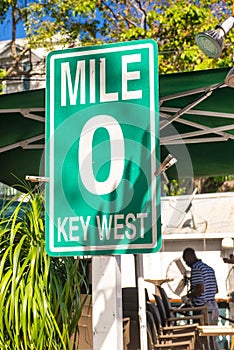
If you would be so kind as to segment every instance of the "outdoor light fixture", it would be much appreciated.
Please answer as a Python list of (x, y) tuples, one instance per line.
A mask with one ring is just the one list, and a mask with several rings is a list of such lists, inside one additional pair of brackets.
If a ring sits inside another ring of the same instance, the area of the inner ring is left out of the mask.
[(156, 172), (155, 173), (156, 176), (161, 175), (159, 174), (163, 173), (169, 168), (177, 162), (177, 159), (170, 154), (168, 154), (168, 155), (165, 159), (160, 165)]
[(233, 255), (234, 243), (233, 239), (230, 237), (226, 237), (222, 239), (221, 244), (221, 256), (224, 260), (224, 262), (226, 262), (225, 260), (228, 260), (231, 254), (232, 255)]
[(225, 84), (229, 87), (234, 88), (234, 65), (228, 73), (224, 81)]
[(227, 33), (234, 27), (234, 17), (230, 15), (225, 21), (218, 25), (217, 25), (215, 30), (211, 30), (196, 34), (196, 42), (201, 51), (208, 56), (214, 58), (218, 58), (221, 54), (223, 48), (224, 38)]

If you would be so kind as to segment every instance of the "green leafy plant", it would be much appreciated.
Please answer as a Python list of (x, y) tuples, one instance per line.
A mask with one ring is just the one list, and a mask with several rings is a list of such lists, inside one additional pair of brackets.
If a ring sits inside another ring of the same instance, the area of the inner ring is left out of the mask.
[(3, 86), (2, 82), (6, 76), (6, 71), (4, 69), (0, 68), (0, 94), (2, 94)]
[(50, 258), (46, 253), (45, 248), (44, 201), (43, 194), (39, 191), (30, 191), (16, 204), (15, 200), (6, 204), (0, 213), (0, 350), (41, 350), (50, 349), (63, 350), (74, 349), (78, 341), (78, 322), (85, 298), (81, 298), (81, 286), (87, 286), (84, 261), (73, 257)]
[(164, 191), (167, 196), (174, 196), (186, 194), (186, 184), (185, 180), (182, 180), (180, 181), (176, 179), (173, 179), (168, 182), (168, 183), (164, 185)]

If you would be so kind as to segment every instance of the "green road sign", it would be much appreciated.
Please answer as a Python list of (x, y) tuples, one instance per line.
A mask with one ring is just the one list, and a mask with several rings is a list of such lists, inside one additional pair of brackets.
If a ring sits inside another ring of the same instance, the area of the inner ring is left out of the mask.
[(69, 255), (94, 255), (154, 252), (161, 248), (159, 178), (154, 175), (159, 163), (159, 122), (158, 99), (157, 46), (153, 40), (138, 41), (72, 49), (51, 52), (47, 59), (46, 109), (46, 173), (50, 180), (46, 192), (46, 244), (48, 254), (56, 256)]

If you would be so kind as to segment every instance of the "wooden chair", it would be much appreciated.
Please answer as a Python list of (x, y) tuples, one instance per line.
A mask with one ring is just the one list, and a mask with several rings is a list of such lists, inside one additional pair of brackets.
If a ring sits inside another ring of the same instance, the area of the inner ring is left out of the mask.
[(150, 329), (150, 327), (147, 327), (147, 332), (148, 346), (148, 350), (191, 350), (190, 345), (186, 343), (178, 343), (180, 342), (174, 343), (160, 344), (156, 344), (153, 338), (152, 332)]
[(195, 346), (196, 332), (183, 332), (185, 333), (174, 332), (175, 327), (167, 327), (167, 332), (164, 333), (164, 327), (162, 327), (160, 317), (157, 306), (155, 304), (148, 302), (146, 308), (147, 306), (147, 322), (151, 331), (152, 336), (152, 340), (155, 349), (161, 347), (163, 348), (169, 346), (173, 349), (185, 349), (194, 350)]
[[(202, 325), (208, 325), (208, 311), (206, 306), (194, 307), (190, 307), (178, 308), (172, 307), (169, 299), (165, 291), (161, 286), (157, 286), (161, 299), (159, 296), (155, 296), (155, 299), (161, 307), (161, 311), (167, 326), (178, 324), (182, 322), (190, 320), (188, 325), (185, 327), (192, 326), (191, 321), (193, 324), (193, 326), (197, 327), (197, 324)], [(201, 339), (197, 338), (197, 347), (205, 350), (209, 350), (209, 337), (206, 338), (204, 337), (201, 345)], [(202, 313), (199, 315), (184, 315), (188, 312), (192, 313), (198, 311)], [(166, 314), (166, 319), (164, 318)], [(164, 308), (164, 312), (162, 311)], [(174, 316), (177, 315), (177, 317)]]
[[(128, 317), (130, 320), (130, 340), (126, 348), (128, 350), (140, 350), (140, 330), (139, 326), (138, 305), (138, 290), (134, 286), (129, 288), (122, 288), (122, 294), (123, 316), (124, 318)], [(147, 331), (148, 345), (148, 349), (154, 350), (158, 350), (163, 349), (168, 350), (172, 349), (179, 350), (194, 350), (191, 346), (192, 339), (190, 338), (186, 342), (183, 338), (173, 340), (171, 336), (167, 335), (163, 340), (163, 337), (160, 339), (156, 337), (156, 333), (153, 333), (153, 328), (148, 317), (147, 318)], [(148, 299), (146, 294), (146, 301)], [(155, 330), (156, 325), (154, 325)], [(175, 344), (173, 343), (177, 340)]]
[[(180, 309), (179, 310), (181, 314), (179, 316), (177, 311), (173, 316), (173, 312), (170, 313), (170, 317), (167, 316), (167, 314), (163, 301), (161, 297), (157, 295), (154, 295), (155, 300), (156, 304), (158, 307), (160, 314), (163, 326), (177, 325), (182, 324), (191, 324), (196, 323), (202, 325), (204, 325), (204, 319), (203, 315), (192, 315), (187, 312), (191, 312), (191, 309), (186, 308)], [(174, 316), (177, 315), (178, 315), (178, 317)]]
[[(201, 317), (200, 318), (200, 324), (207, 325), (208, 323), (208, 311), (206, 306), (201, 306), (197, 307), (193, 306), (194, 307), (188, 307), (178, 308), (172, 307), (171, 303), (165, 291), (162, 286), (157, 286), (160, 295), (164, 306), (167, 317), (167, 319), (173, 318), (176, 315), (183, 317), (186, 312), (194, 313), (195, 312), (200, 312), (201, 314), (197, 316), (203, 316)], [(190, 315), (194, 317), (196, 315)]]

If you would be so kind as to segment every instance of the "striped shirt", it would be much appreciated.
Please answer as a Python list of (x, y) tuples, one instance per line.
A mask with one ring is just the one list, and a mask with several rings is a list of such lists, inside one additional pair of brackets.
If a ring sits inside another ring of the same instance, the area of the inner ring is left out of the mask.
[(191, 276), (190, 280), (191, 292), (195, 287), (196, 285), (200, 284), (204, 284), (204, 292), (199, 296), (194, 297), (193, 296), (192, 301), (195, 306), (200, 306), (205, 304), (210, 301), (214, 301), (215, 299), (215, 295), (217, 292), (217, 283), (214, 270), (209, 266), (201, 261), (202, 260), (198, 260), (192, 265), (191, 272)]

